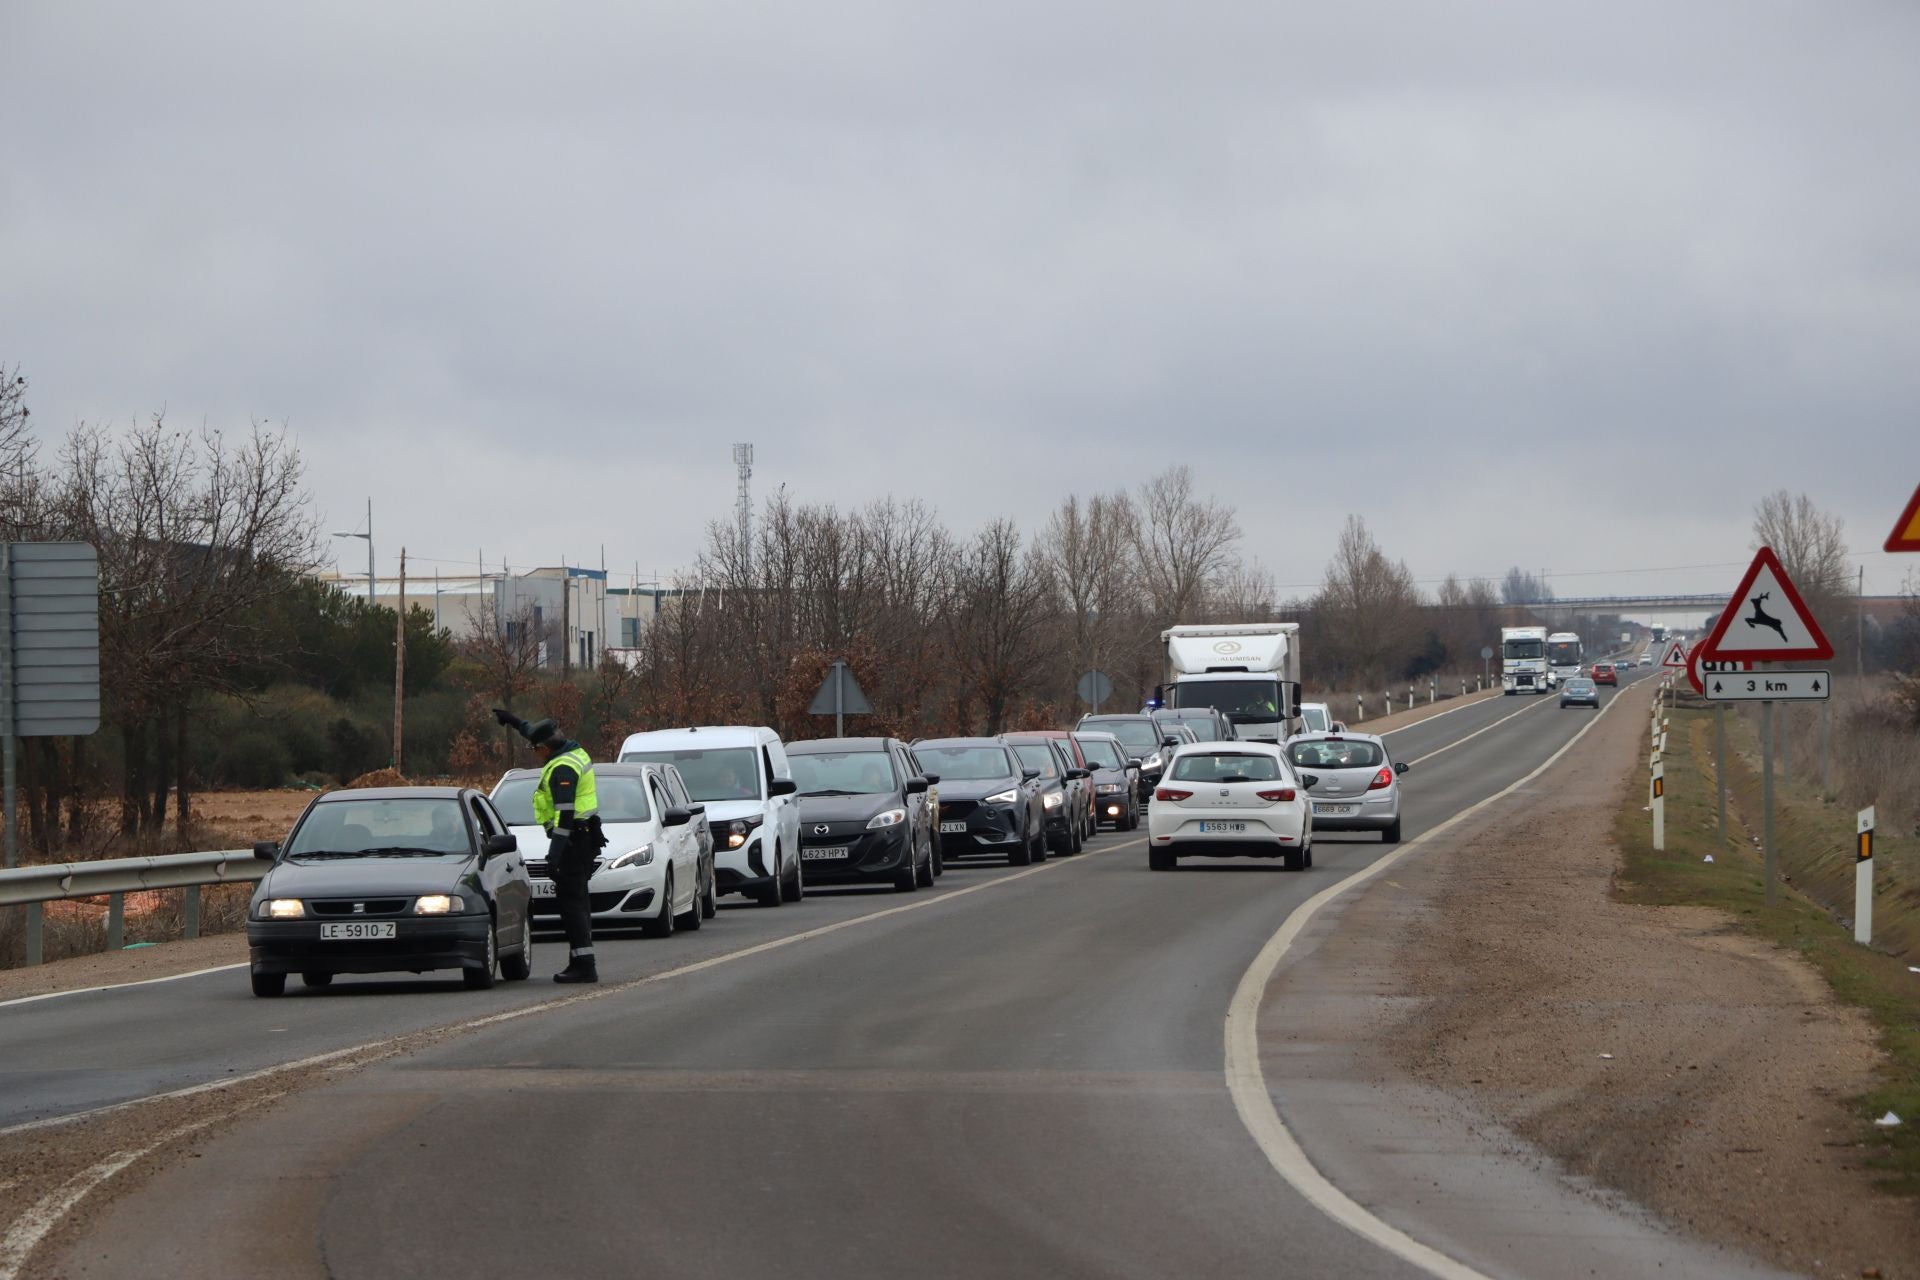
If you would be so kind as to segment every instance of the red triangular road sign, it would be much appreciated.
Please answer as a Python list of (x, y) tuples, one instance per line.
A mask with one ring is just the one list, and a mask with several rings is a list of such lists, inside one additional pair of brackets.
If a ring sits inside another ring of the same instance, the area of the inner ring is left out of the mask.
[(1764, 662), (1830, 659), (1835, 652), (1772, 549), (1762, 546), (1708, 637), (1700, 646), (1704, 660), (1746, 660)]
[(1886, 552), (1920, 552), (1920, 487), (1917, 487), (1884, 545)]
[(1683, 642), (1675, 638), (1669, 645), (1661, 663), (1663, 668), (1685, 668), (1687, 664), (1687, 651)]

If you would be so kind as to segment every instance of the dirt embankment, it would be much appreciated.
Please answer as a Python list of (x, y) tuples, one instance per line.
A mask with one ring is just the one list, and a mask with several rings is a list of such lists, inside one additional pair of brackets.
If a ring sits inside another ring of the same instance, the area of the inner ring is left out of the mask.
[(1415, 998), (1412, 1012), (1382, 1031), (1389, 1057), (1411, 1078), (1454, 1094), (1558, 1158), (1569, 1170), (1625, 1192), (1663, 1217), (1704, 1237), (1812, 1275), (1920, 1275), (1920, 1213), (1913, 1202), (1878, 1192), (1856, 1141), (1859, 1123), (1843, 1103), (1870, 1088), (1880, 1058), (1868, 1020), (1836, 1000), (1814, 970), (1786, 952), (1734, 932), (1726, 915), (1705, 908), (1626, 906), (1609, 896), (1619, 859), (1612, 830), (1624, 786), (1639, 786), (1645, 694), (1615, 712), (1539, 782), (1430, 846), (1355, 906), (1347, 936), (1401, 937), (1392, 960), (1399, 990)]

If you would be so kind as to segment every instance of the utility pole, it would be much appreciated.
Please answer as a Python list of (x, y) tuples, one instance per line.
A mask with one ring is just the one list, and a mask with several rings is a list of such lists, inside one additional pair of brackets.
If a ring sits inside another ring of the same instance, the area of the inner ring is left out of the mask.
[(562, 557), (562, 576), (561, 582), (562, 590), (561, 639), (563, 676), (570, 676), (572, 667), (571, 614), (571, 579)]
[(736, 466), (738, 481), (736, 507), (737, 533), (743, 572), (750, 567), (752, 550), (751, 533), (752, 508), (750, 487), (753, 470), (754, 449), (752, 443), (736, 443), (733, 447), (733, 456)]
[(404, 698), (406, 597), (406, 549), (402, 546), (399, 562), (398, 595), (396, 605), (395, 671), (392, 767), (397, 772), (403, 771)]

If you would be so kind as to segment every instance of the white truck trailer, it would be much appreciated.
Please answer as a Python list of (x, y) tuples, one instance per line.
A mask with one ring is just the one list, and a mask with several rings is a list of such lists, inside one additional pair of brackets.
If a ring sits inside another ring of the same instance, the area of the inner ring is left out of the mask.
[(1503, 692), (1508, 695), (1523, 692), (1539, 694), (1548, 691), (1548, 676), (1546, 650), (1549, 632), (1546, 627), (1502, 627), (1501, 636), (1502, 676)]
[(1158, 698), (1167, 707), (1212, 707), (1230, 717), (1242, 739), (1279, 742), (1301, 730), (1299, 624), (1295, 623), (1179, 625), (1161, 633), (1166, 649), (1166, 674)]
[(1584, 651), (1582, 638), (1576, 633), (1568, 632), (1551, 633), (1547, 639), (1547, 653), (1550, 684), (1556, 685), (1570, 679), (1580, 677), (1584, 672)]

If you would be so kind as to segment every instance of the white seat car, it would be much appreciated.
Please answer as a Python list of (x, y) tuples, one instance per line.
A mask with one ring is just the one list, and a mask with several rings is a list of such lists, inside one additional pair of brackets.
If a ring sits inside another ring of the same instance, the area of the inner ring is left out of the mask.
[(1402, 838), (1399, 776), (1411, 766), (1391, 761), (1383, 738), (1376, 735), (1347, 732), (1299, 735), (1288, 742), (1289, 761), (1301, 776), (1308, 777), (1315, 827), (1322, 831), (1380, 831), (1384, 843), (1397, 843)]
[(1244, 740), (1233, 744), (1213, 743), (1184, 744), (1175, 750), (1148, 806), (1149, 866), (1155, 870), (1173, 870), (1181, 856), (1230, 856), (1281, 857), (1290, 871), (1311, 865), (1313, 824), (1307, 790), (1278, 745)]
[[(700, 807), (689, 799), (682, 780), (672, 766), (596, 764), (594, 773), (603, 833), (607, 841), (588, 885), (595, 928), (637, 927), (650, 936), (668, 936), (676, 929), (695, 930), (716, 913), (716, 882), (712, 839)], [(546, 860), (548, 837), (534, 819), (531, 800), (540, 772), (536, 769), (513, 769), (503, 776), (490, 797), (519, 842), (533, 886), (533, 917), (540, 927), (558, 927), (558, 910)]]
[(796, 786), (782, 742), (773, 730), (765, 727), (711, 726), (633, 734), (624, 741), (619, 755), (622, 763), (655, 763), (675, 766), (695, 803), (704, 804), (712, 832), (720, 894), (739, 893), (770, 907), (799, 900), (804, 895)]

